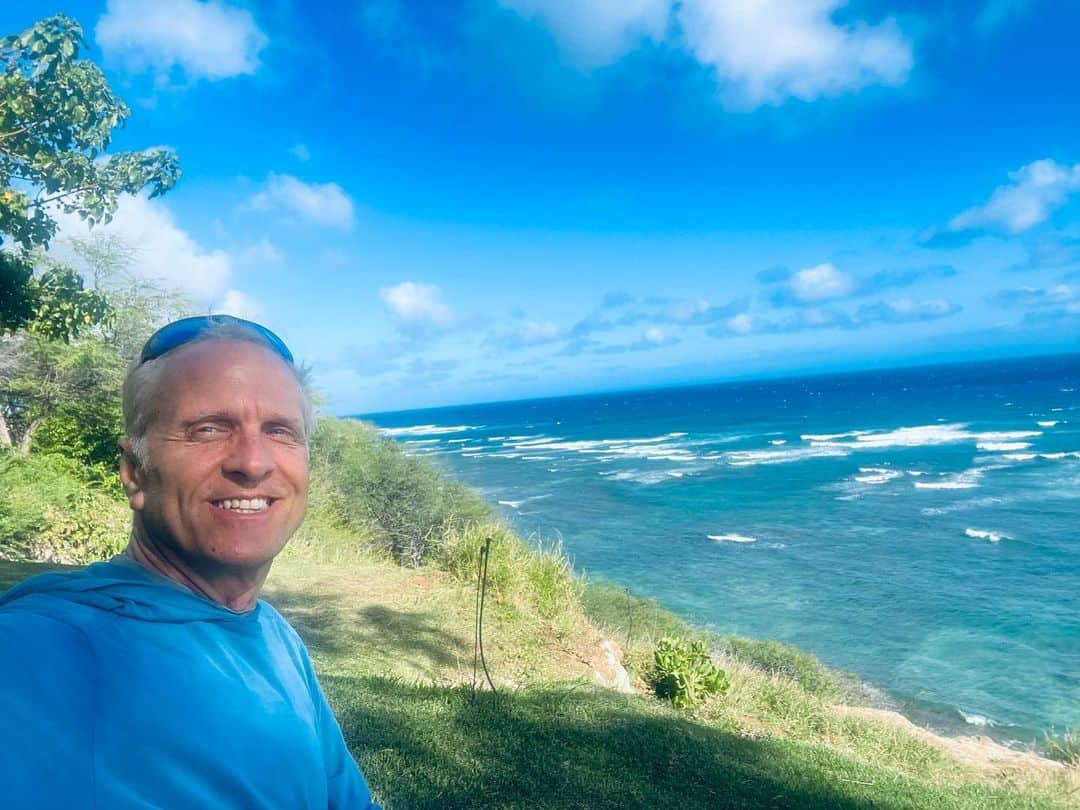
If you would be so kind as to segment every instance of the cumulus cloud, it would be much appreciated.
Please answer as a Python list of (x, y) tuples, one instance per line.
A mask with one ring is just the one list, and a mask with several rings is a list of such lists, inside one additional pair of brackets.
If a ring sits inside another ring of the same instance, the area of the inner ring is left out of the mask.
[(945, 231), (956, 233), (987, 231), (1016, 235), (1045, 222), (1055, 210), (1063, 206), (1071, 195), (1080, 189), (1080, 163), (1071, 166), (1061, 165), (1050, 159), (1043, 159), (1028, 164), (1009, 174), (1010, 182), (997, 188), (986, 203), (965, 210), (949, 221)]
[(840, 298), (850, 294), (855, 287), (851, 278), (837, 269), (832, 263), (823, 263), (796, 272), (789, 282), (791, 293), (798, 300), (804, 302), (814, 302)]
[[(115, 236), (126, 246), (136, 251), (133, 268), (138, 275), (158, 281), (189, 294), (198, 302), (208, 303), (217, 299), (227, 287), (235, 265), (233, 257), (221, 250), (208, 250), (200, 246), (195, 239), (179, 226), (172, 214), (161, 200), (148, 200), (145, 195), (122, 195), (111, 222), (95, 226), (93, 233)], [(91, 232), (78, 215), (56, 212), (60, 241), (65, 237), (85, 237)]]
[(849, 4), (844, 0), (643, 0), (616, 2), (568, 3), (558, 0), (499, 0), (501, 5), (546, 27), (574, 63), (586, 67), (610, 64), (645, 42), (662, 42), (684, 50), (712, 72), (730, 106), (749, 108), (781, 103), (790, 97), (806, 101), (838, 95), (874, 84), (895, 85), (905, 82), (913, 64), (912, 46), (892, 17), (873, 24), (861, 20), (837, 22), (836, 16)]
[(834, 15), (847, 4), (842, 0), (682, 0), (677, 15), (689, 50), (701, 63), (713, 69), (726, 97), (734, 104), (751, 107), (780, 103), (789, 97), (808, 101), (860, 89), (872, 84), (897, 85), (905, 82), (913, 64), (912, 46), (892, 17), (874, 25), (859, 21), (838, 23)]
[(924, 280), (953, 277), (957, 271), (950, 266), (940, 265), (912, 268), (888, 269), (867, 275), (855, 276), (842, 272), (832, 263), (826, 262), (792, 273), (782, 268), (773, 268), (758, 274), (758, 278), (765, 286), (769, 300), (775, 307), (796, 306), (812, 306), (831, 301), (871, 296), (890, 288), (908, 287)]
[(254, 321), (261, 321), (264, 316), (264, 311), (261, 305), (244, 292), (234, 289), (229, 289), (224, 294), (219, 302), (212, 307), (212, 311), (216, 314), (226, 314)]
[(664, 35), (672, 4), (671, 0), (620, 0), (613, 2), (568, 3), (563, 0), (498, 0), (500, 5), (515, 12), (527, 20), (535, 20), (549, 30), (572, 62), (586, 68), (611, 64), (645, 40), (659, 41)]
[(352, 228), (355, 214), (352, 200), (337, 183), (307, 183), (291, 175), (270, 173), (263, 187), (248, 200), (245, 206), (250, 210), (262, 212), (272, 212), (289, 217), (293, 221), (298, 219), (306, 223), (345, 230)]
[(381, 298), (400, 327), (407, 331), (420, 332), (433, 332), (444, 331), (453, 327), (457, 320), (451, 309), (441, 301), (441, 289), (435, 285), (406, 281), (394, 286), (382, 288), (379, 292)]
[(106, 58), (136, 72), (151, 70), (164, 77), (178, 69), (191, 80), (217, 80), (254, 73), (259, 66), (259, 54), (269, 41), (248, 10), (212, 0), (108, 0), (105, 13), (95, 25), (95, 37)]

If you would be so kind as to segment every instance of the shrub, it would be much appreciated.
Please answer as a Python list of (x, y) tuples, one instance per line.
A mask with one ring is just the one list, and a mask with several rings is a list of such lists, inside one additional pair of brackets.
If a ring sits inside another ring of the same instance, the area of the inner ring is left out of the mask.
[(118, 465), (119, 459), (118, 441), (123, 434), (121, 406), (118, 396), (98, 395), (61, 403), (57, 411), (43, 421), (35, 433), (32, 445), (33, 452), (58, 455), (80, 464), (78, 474), (89, 482), (119, 491)]
[(434, 542), (452, 526), (481, 521), (490, 517), (493, 511), (481, 498), (466, 487), (450, 480), (437, 468), (425, 460), (407, 456), (395, 442), (378, 436), (370, 426), (354, 421), (323, 418), (312, 441), (312, 464), (327, 475), (337, 494), (337, 508), (343, 523), (370, 535), (377, 546), (391, 554), (398, 563), (416, 566), (422, 562)]
[(653, 686), (658, 697), (670, 699), (676, 707), (687, 708), (696, 704), (709, 694), (724, 694), (729, 687), (730, 682), (726, 672), (715, 665), (712, 661), (705, 643), (701, 641), (688, 641), (680, 637), (666, 637), (658, 643), (654, 656)]
[(21, 455), (10, 451), (0, 452), (0, 556), (15, 559), (28, 558), (68, 563), (82, 563), (107, 557), (123, 548), (129, 534), (130, 512), (122, 501), (90, 486), (80, 478), (80, 465), (53, 455)]
[(1080, 767), (1080, 731), (1073, 729), (1068, 729), (1059, 734), (1047, 734), (1045, 738), (1045, 747), (1047, 755), (1052, 759), (1074, 767)]

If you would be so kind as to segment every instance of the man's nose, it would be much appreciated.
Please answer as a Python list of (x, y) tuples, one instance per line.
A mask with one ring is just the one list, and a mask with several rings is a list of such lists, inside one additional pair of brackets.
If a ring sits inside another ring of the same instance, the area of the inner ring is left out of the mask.
[(224, 461), (224, 472), (236, 476), (241, 476), (248, 481), (256, 482), (265, 479), (273, 470), (275, 465), (268, 439), (259, 433), (238, 432), (233, 438), (232, 446)]

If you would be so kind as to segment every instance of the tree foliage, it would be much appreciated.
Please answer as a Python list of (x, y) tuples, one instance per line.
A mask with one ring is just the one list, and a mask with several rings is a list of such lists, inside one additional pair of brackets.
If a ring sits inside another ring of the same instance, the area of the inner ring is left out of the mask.
[(106, 154), (113, 132), (129, 118), (130, 109), (113, 93), (99, 67), (78, 57), (85, 43), (81, 26), (69, 17), (58, 15), (42, 20), (20, 34), (0, 38), (0, 195), (0, 276), (0, 329), (12, 330), (29, 326), (43, 317), (39, 330), (53, 337), (69, 337), (88, 324), (100, 322), (109, 312), (96, 297), (71, 280), (73, 273), (39, 279), (34, 276), (34, 249), (47, 247), (57, 231), (56, 211), (77, 215), (92, 226), (110, 220), (122, 193), (137, 193), (148, 188), (151, 198), (170, 190), (181, 176), (177, 156), (164, 149)]

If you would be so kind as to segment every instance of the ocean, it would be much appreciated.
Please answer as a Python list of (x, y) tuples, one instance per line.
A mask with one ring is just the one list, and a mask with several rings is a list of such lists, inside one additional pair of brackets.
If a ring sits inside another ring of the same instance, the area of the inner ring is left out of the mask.
[(823, 376), (596, 394), (362, 416), (413, 454), (430, 458), (460, 481), (479, 489), (523, 536), (547, 545), (560, 537), (577, 570), (620, 585), (719, 631), (792, 643), (881, 690), (881, 702), (943, 732), (981, 732), (1015, 744), (1038, 739), (1050, 729), (1080, 728), (1080, 354)]

